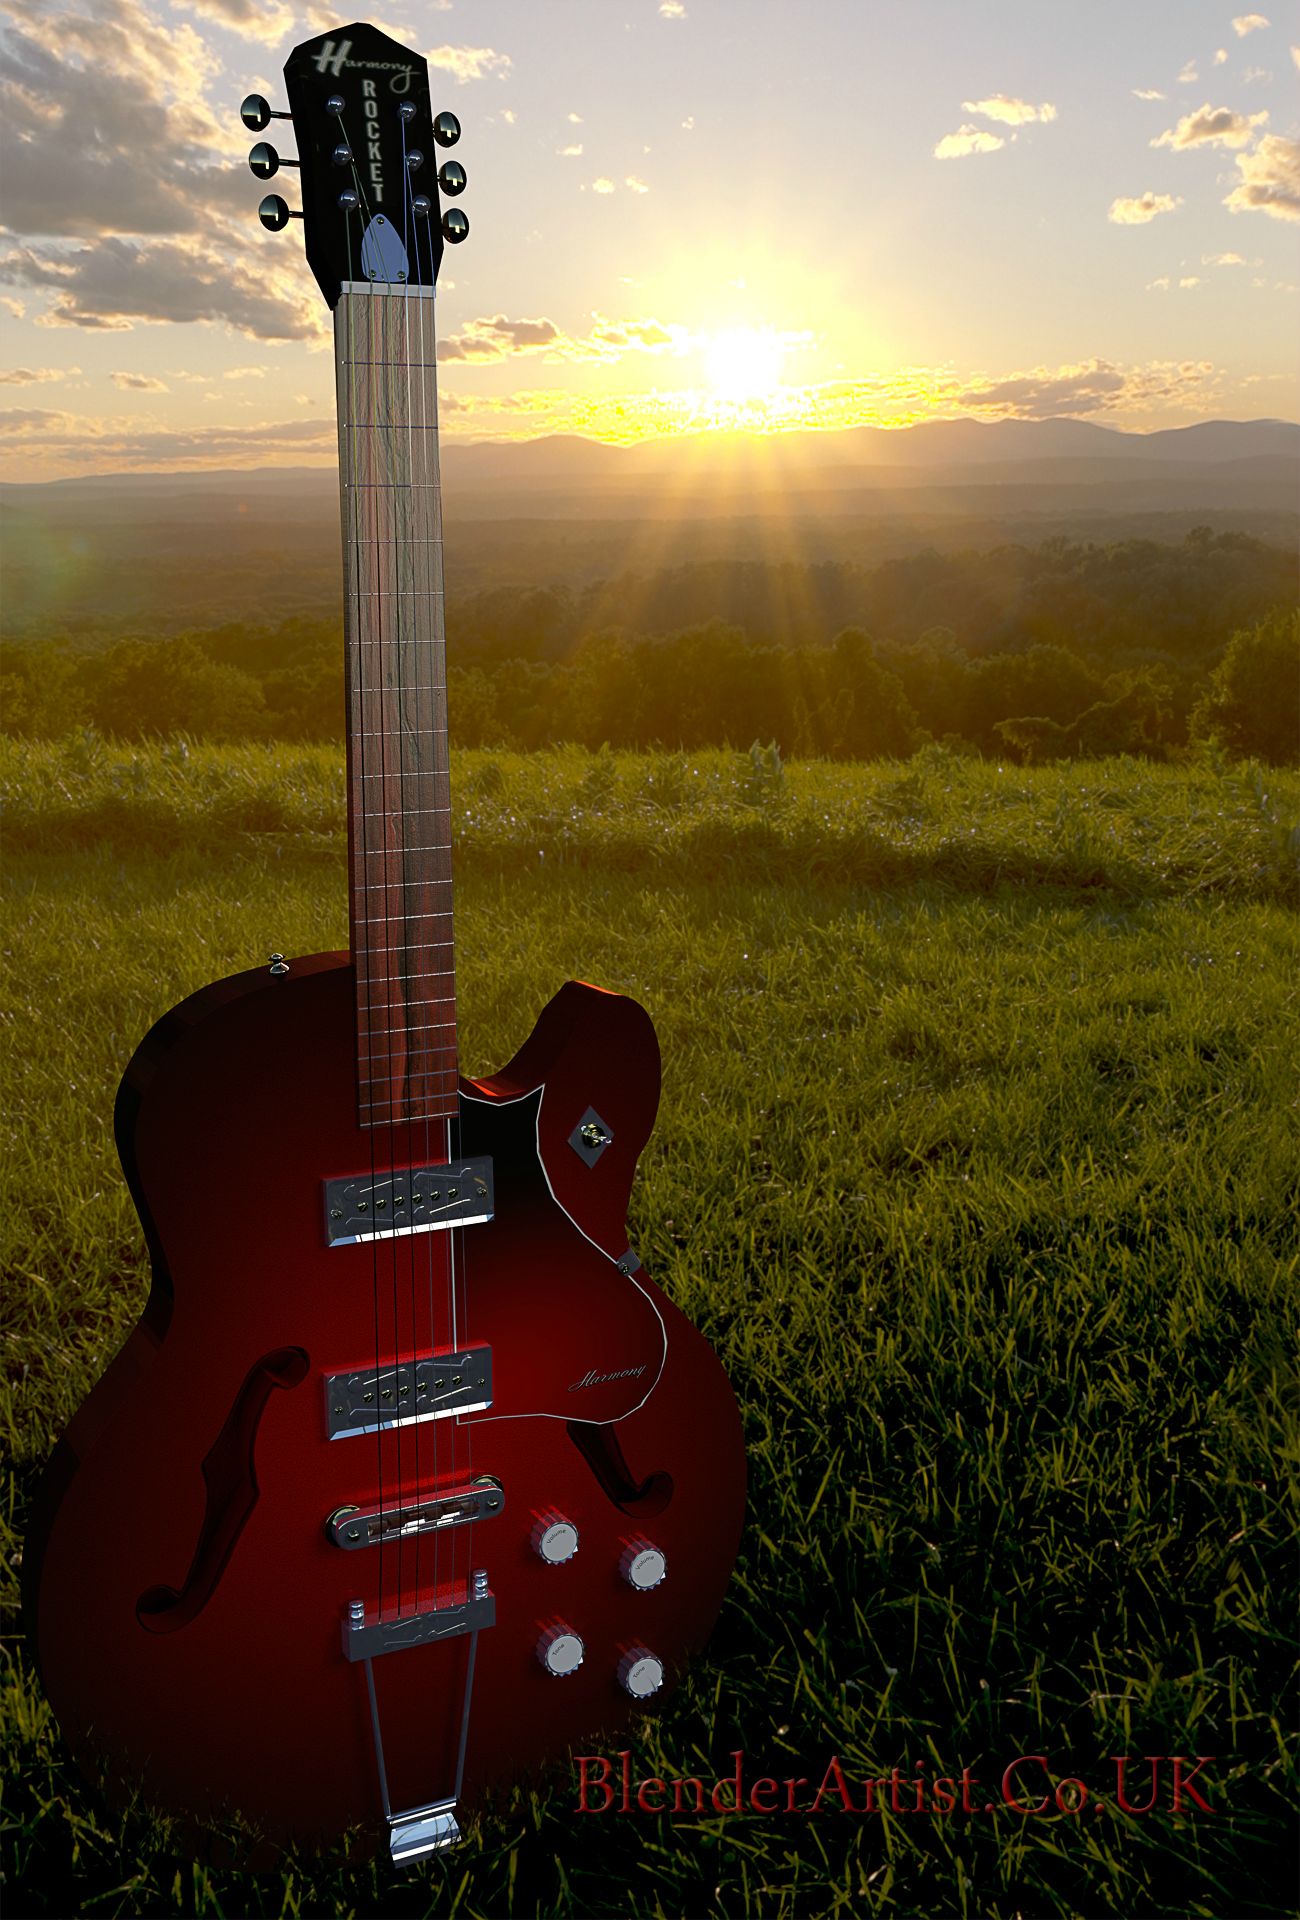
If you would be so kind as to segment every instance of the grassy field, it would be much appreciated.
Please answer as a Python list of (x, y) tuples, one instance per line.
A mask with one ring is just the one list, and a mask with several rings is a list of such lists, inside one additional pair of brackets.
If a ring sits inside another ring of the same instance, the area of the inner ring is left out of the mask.
[[(455, 763), (463, 1067), (482, 1073), (509, 1055), (553, 990), (571, 974), (636, 994), (653, 1013), (665, 1052), (665, 1100), (634, 1197), (632, 1244), (725, 1359), (744, 1413), (752, 1486), (741, 1560), (709, 1654), (639, 1742), (637, 1774), (725, 1776), (743, 1746), (747, 1776), (820, 1776), (834, 1753), (850, 1778), (973, 1773), (988, 1788), (1020, 1753), (1093, 1790), (1081, 1812), (906, 1813), (577, 1819), (571, 1769), (407, 1878), (303, 1856), (262, 1877), (200, 1865), (147, 1813), (112, 1814), (78, 1782), (25, 1660), (14, 1605), (24, 1513), (48, 1449), (137, 1316), (147, 1290), (143, 1248), (111, 1146), (110, 1109), (120, 1069), (150, 1021), (194, 987), (267, 957), (346, 945), (341, 757), (321, 750), (114, 749), (87, 737), (54, 747), (0, 745), (6, 828), (6, 1131), (4, 1841), (8, 1913), (201, 1914), (1228, 1916), (1294, 1913), (1297, 1380), (1293, 1341), (1299, 1283), (1297, 776), (1113, 761), (1005, 769), (928, 749), (905, 765), (778, 767), (740, 756), (464, 755)], [(1135, 1755), (1134, 1801), (1150, 1792), (1144, 1755), (1214, 1755), (1183, 1810), (1134, 1814), (1116, 1808), (1114, 1754)]]

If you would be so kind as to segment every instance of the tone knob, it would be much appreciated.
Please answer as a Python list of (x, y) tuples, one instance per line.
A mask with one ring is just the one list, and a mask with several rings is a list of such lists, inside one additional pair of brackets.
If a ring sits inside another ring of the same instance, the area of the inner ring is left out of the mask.
[(578, 1531), (572, 1523), (556, 1512), (548, 1512), (538, 1518), (531, 1535), (531, 1544), (540, 1557), (550, 1565), (563, 1564), (573, 1557), (579, 1546)]
[(549, 1674), (561, 1677), (574, 1673), (582, 1664), (584, 1651), (582, 1639), (566, 1625), (556, 1624), (544, 1630), (537, 1645), (537, 1657)]
[(657, 1692), (663, 1684), (664, 1672), (662, 1662), (644, 1647), (634, 1647), (624, 1654), (618, 1666), (618, 1678), (625, 1691), (635, 1699), (645, 1699)]
[(620, 1559), (619, 1570), (623, 1578), (635, 1589), (644, 1591), (654, 1588), (662, 1582), (666, 1574), (666, 1557), (662, 1550), (643, 1538), (628, 1543)]

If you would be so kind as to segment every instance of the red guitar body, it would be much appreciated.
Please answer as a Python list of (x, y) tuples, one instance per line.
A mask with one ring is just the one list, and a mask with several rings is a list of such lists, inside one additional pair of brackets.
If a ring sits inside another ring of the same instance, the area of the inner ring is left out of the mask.
[[(652, 1650), (670, 1683), (713, 1625), (738, 1546), (745, 1478), (739, 1419), (727, 1379), (705, 1340), (629, 1259), (624, 1219), (631, 1181), (659, 1099), (659, 1052), (648, 1016), (631, 1000), (570, 982), (547, 1007), (526, 1046), (493, 1079), (461, 1083), (460, 1155), (492, 1157), (496, 1211), (486, 1223), (348, 1245), (327, 1243), (325, 1181), (452, 1160), (422, 1123), (364, 1130), (357, 1126), (352, 966), (330, 953), (236, 976), (196, 993), (154, 1026), (127, 1069), (116, 1109), (119, 1149), (153, 1256), (153, 1289), (141, 1322), (80, 1411), (50, 1464), (25, 1562), (27, 1600), (44, 1685), (72, 1750), (89, 1771), (178, 1815), (239, 1813), (274, 1842), (336, 1843), (352, 1827), (372, 1846), (384, 1813), (366, 1677), (372, 1673), (392, 1808), (426, 1806), (452, 1793), (465, 1728), (462, 1805), (579, 1744), (611, 1740), (644, 1707), (619, 1682), (625, 1655)], [(382, 1432), (328, 1438), (325, 1377), (471, 1347), (491, 1349), (492, 1405)], [(345, 1552), (325, 1533), (332, 1513), (450, 1496), (487, 1475), (500, 1484), (500, 1511), (428, 1536)], [(395, 1622), (466, 1601), (476, 1569), (486, 1574), (496, 1619), (477, 1634), (470, 1713), (462, 1715), (471, 1636), (397, 1647), (367, 1664), (343, 1655), (349, 1606), (360, 1600), (366, 1622)], [(558, 1626), (584, 1643), (576, 1671), (549, 1672), (537, 1649)], [(646, 1591), (629, 1584), (625, 1561), (640, 1542), (665, 1555), (667, 1577)], [(549, 1515), (577, 1529), (573, 1558), (550, 1565), (535, 1546)], [(569, 1142), (593, 1107), (613, 1139), (592, 1164)]]

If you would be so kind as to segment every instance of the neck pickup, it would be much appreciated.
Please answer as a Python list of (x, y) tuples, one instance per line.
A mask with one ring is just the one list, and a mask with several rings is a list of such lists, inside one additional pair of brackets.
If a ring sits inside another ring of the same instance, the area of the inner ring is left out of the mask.
[(398, 1170), (383, 1175), (332, 1179), (324, 1183), (325, 1227), (329, 1246), (442, 1230), (454, 1226), (481, 1224), (492, 1219), (494, 1211), (493, 1164), (490, 1155), (445, 1164)]

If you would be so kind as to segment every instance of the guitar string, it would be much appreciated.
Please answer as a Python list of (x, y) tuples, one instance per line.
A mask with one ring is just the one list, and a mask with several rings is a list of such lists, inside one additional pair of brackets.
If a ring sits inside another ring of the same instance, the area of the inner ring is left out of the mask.
[[(409, 171), (407, 165), (407, 121), (398, 109), (401, 138), (403, 202), (402, 229), (403, 256), (407, 263), (400, 318), (400, 350), (405, 359), (407, 475), (407, 489), (402, 509), (405, 535), (404, 549), (412, 587), (406, 628), (403, 632), (402, 571), (403, 541), (395, 539), (394, 579), (398, 596), (399, 649), (398, 653), (399, 719), (397, 744), (403, 844), (403, 913), (408, 908), (412, 876), (406, 857), (406, 783), (408, 742), (412, 747), (416, 792), (421, 795), (423, 785), (421, 704), (418, 642), (421, 620), (415, 584), (413, 535), (421, 517), (416, 506), (416, 465), (415, 434), (411, 403), (411, 376)], [(424, 1150), (419, 1164), (429, 1165), (428, 1074), (420, 1074), (422, 1097), (418, 1102), (415, 1096), (416, 1080), (408, 1037), (406, 1053), (406, 1163), (409, 1169), (415, 1164), (417, 1118), (423, 1117)], [(422, 1591), (421, 1574), (422, 1528), (418, 1517), (425, 1483), (421, 1471), (421, 1426), (419, 1405), (414, 1405), (414, 1487), (412, 1501), (417, 1515), (414, 1536), (415, 1560), (413, 1608), (418, 1610)], [(408, 1236), (410, 1316), (411, 1380), (415, 1383), (418, 1351), (418, 1318), (416, 1301), (417, 1235)], [(407, 644), (415, 650), (416, 682), (413, 714), (409, 716), (400, 688)], [(432, 1423), (433, 1489), (439, 1488), (437, 1419)], [(425, 882), (416, 889), (416, 917), (429, 888)], [(409, 921), (403, 918), (403, 951), (409, 950)], [(399, 1530), (399, 1554), (403, 1554), (407, 1535)], [(416, 1028), (410, 1037), (420, 1037), (416, 1023), (408, 1020), (408, 1030)], [(393, 370), (395, 387), (400, 377), (395, 357)], [(406, 1497), (404, 1488), (398, 1511), (404, 1511)], [(435, 1587), (437, 1568), (436, 1539), (435, 1535)], [(389, 296), (389, 311), (396, 305)], [(414, 725), (407, 728), (408, 716)], [(393, 521), (397, 535), (397, 515)], [(397, 340), (392, 346), (396, 356)]]
[[(430, 420), (429, 385), (432, 352), (434, 283), (431, 235), (429, 242), (429, 268), (427, 282), (419, 253), (422, 221), (414, 212), (414, 192), (407, 156), (405, 125), (403, 121), (403, 168), (404, 230), (414, 247), (417, 283), (430, 286), (430, 298), (417, 300), (419, 376), (413, 385), (420, 398), (418, 423), (411, 399), (410, 356), (408, 351), (408, 397), (413, 451), (417, 431), (433, 494), (419, 522), (425, 536), (426, 578), (429, 601), (429, 653), (427, 686), (430, 700), (429, 741), (434, 778), (449, 773), (435, 750), (445, 742), (445, 640), (440, 644), (442, 602), (437, 595), (440, 572), (440, 546), (433, 541), (437, 531), (434, 521), (439, 495), (438, 449), (435, 418)], [(430, 1235), (427, 1262), (430, 1331), (436, 1347), (435, 1258), (433, 1241)], [(453, 1492), (461, 1480), (457, 1468), (457, 1415), (451, 1416), (447, 1438), (450, 1455), (448, 1479)], [(441, 1529), (434, 1528), (434, 1593), (444, 1592)], [(457, 1527), (449, 1529), (448, 1552), (450, 1563), (448, 1582), (454, 1592), (456, 1583)], [(450, 1114), (441, 1113), (446, 1164), (452, 1163), (452, 1130)], [(437, 1250), (450, 1266), (454, 1264), (455, 1226), (449, 1226), (445, 1241)], [(445, 873), (438, 873), (445, 900), (450, 898), (450, 836), (448, 832)], [(448, 1344), (457, 1351), (459, 1344), (454, 1311), (449, 1318)], [(424, 1105), (426, 1128), (426, 1158), (432, 1151), (428, 1127), (432, 1101), (427, 1095)], [(449, 1096), (443, 1091), (438, 1103), (443, 1108)], [(439, 1030), (445, 1033), (445, 1020)]]
[[(363, 954), (365, 967), (364, 1001), (366, 1037), (357, 1050), (358, 1068), (364, 1056), (364, 1073), (357, 1090), (359, 1108), (366, 1089), (374, 1087), (374, 970), (371, 964), (371, 919), (370, 833), (366, 807), (366, 741), (369, 734), (363, 624), (361, 508), (358, 480), (359, 396), (358, 317), (355, 292), (340, 294), (344, 320), (344, 380), (339, 383), (347, 398), (350, 484), (348, 510), (352, 539), (354, 623), (346, 676), (350, 686), (355, 672), (356, 711), (361, 739), (361, 770), (359, 788), (353, 794), (354, 846), (359, 837), (361, 852), (359, 886), (355, 870), (349, 875), (354, 925), (353, 956), (354, 1026), (360, 1004), (356, 991), (356, 967)], [(384, 1433), (381, 1415), (381, 1320), (379, 1302), (379, 1239), (371, 1232), (375, 1372), (374, 1370), (377, 1505), (379, 1516), (377, 1618), (382, 1618), (384, 1603)], [(362, 220), (368, 222), (368, 202), (341, 112), (337, 115), (340, 134), (351, 155), (350, 168)], [(372, 1109), (368, 1127), (371, 1201), (375, 1200), (378, 1173), (376, 1132)], [(345, 211), (349, 287), (357, 286), (350, 218)], [(367, 380), (373, 389), (373, 366)], [(363, 490), (377, 495), (377, 487)], [(356, 915), (357, 893), (361, 911)], [(381, 773), (383, 744), (380, 738)]]

